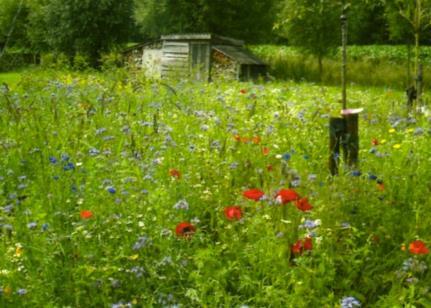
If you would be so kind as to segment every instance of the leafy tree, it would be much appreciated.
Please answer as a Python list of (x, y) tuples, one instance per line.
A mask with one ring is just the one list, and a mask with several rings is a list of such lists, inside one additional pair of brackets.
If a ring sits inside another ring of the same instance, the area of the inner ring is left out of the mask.
[(256, 0), (149, 0), (135, 0), (136, 6), (135, 15), (135, 19), (140, 28), (142, 33), (145, 38), (158, 38), (161, 34), (175, 33), (210, 32), (222, 35), (235, 37), (247, 40), (247, 42), (255, 42), (270, 41), (275, 15), (274, 11), (275, 5), (280, 0), (268, 0), (266, 1)]
[(230, 36), (246, 40), (249, 43), (257, 43), (274, 41), (273, 25), (276, 20), (276, 11), (280, 0), (268, 0), (264, 1), (260, 0), (210, 0), (209, 3), (208, 15), (207, 19), (209, 24), (208, 28), (213, 32), (226, 36)]
[(323, 58), (334, 50), (341, 43), (340, 26), (340, 18), (342, 7), (338, 1), (332, 0), (286, 0), (279, 16), (280, 21), (275, 27), (280, 30), (282, 34), (286, 36), (290, 44), (302, 48), (305, 52), (313, 55), (317, 57), (319, 67), (319, 71), (321, 78), (323, 71)]
[[(431, 0), (386, 0), (384, 3), (386, 7), (386, 14), (389, 24), (389, 29), (392, 37), (396, 39), (404, 39), (409, 47), (412, 41), (415, 47), (414, 63), (415, 77), (416, 75), (415, 86), (417, 93), (417, 98), (420, 103), (421, 101), (422, 89), (422, 69), (420, 45), (421, 45), (421, 37), (429, 30), (431, 23)], [(409, 82), (410, 84), (410, 53), (409, 51), (408, 75)]]
[(349, 41), (356, 45), (363, 45), (387, 43), (389, 39), (389, 35), (387, 27), (387, 21), (385, 15), (385, 7), (382, 2), (373, 0), (357, 0), (352, 2), (351, 0), (348, 14), (349, 24)]
[(158, 38), (162, 34), (194, 32), (204, 32), (209, 30), (206, 20), (206, 13), (208, 5), (206, 0), (135, 0), (136, 9), (134, 14), (136, 22), (145, 38)]
[(24, 47), (28, 46), (28, 42), (26, 32), (26, 26), (28, 11), (25, 5), (24, 1), (8, 0), (0, 0), (0, 52), (7, 43), (10, 48), (11, 46), (18, 47)]
[(88, 57), (93, 65), (97, 64), (100, 57), (101, 53), (105, 52), (117, 44), (127, 41), (130, 28), (132, 22), (133, 4), (133, 0), (124, 0), (120, 1), (112, 0), (101, 0), (97, 1), (89, 0), (38, 0), (31, 3), (30, 23), (29, 34), (33, 43), (39, 50), (49, 48), (55, 51), (62, 52), (72, 58), (75, 54), (82, 54)]

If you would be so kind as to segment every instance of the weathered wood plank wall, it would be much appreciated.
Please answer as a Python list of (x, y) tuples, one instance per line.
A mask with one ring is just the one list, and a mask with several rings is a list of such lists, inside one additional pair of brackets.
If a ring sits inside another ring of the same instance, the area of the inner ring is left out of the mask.
[(176, 42), (166, 41), (163, 42), (161, 72), (162, 78), (168, 77), (186, 77), (189, 73), (189, 42)]

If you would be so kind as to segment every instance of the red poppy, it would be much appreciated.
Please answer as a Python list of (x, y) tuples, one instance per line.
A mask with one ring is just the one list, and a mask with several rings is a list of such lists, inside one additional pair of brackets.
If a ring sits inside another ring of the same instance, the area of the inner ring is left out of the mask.
[(269, 154), (270, 150), (268, 147), (263, 147), (262, 150), (263, 155), (266, 156)]
[(298, 255), (302, 254), (304, 250), (307, 251), (308, 251), (312, 250), (313, 246), (311, 237), (306, 237), (306, 238), (301, 240), (301, 239), (296, 241), (291, 247), (291, 250), (292, 254)]
[(169, 169), (169, 174), (171, 177), (175, 177), (175, 178), (179, 179), (181, 178), (181, 174), (179, 170), (175, 169)]
[(379, 145), (379, 141), (378, 140), (374, 138), (373, 140), (372, 138), (372, 145), (376, 146)]
[(379, 183), (378, 182), (377, 187), (378, 190), (383, 192), (385, 189), (385, 185), (383, 183)]
[(286, 204), (292, 201), (298, 200), (300, 197), (298, 193), (292, 189), (282, 189), (277, 193), (276, 197), (275, 197), (278, 202), (282, 204)]
[(425, 243), (420, 240), (416, 240), (409, 244), (409, 251), (413, 254), (427, 254), (429, 253), (429, 249), (426, 247)]
[(273, 172), (273, 166), (271, 165), (267, 165), (267, 171), (271, 172), (272, 170)]
[(242, 94), (246, 94), (247, 92), (247, 90), (245, 89), (241, 89), (240, 92)]
[(302, 241), (300, 240), (299, 239), (296, 243), (291, 246), (291, 250), (293, 254), (301, 254), (302, 252)]
[(306, 237), (303, 242), (304, 251), (305, 250), (312, 250), (313, 246), (311, 237)]
[(240, 206), (228, 206), (230, 207), (225, 207), (224, 211), (225, 217), (229, 220), (240, 220), (242, 217), (242, 210)]
[(295, 204), (298, 209), (305, 212), (305, 211), (309, 211), (314, 207), (309, 203), (307, 198), (302, 198), (300, 199), (295, 201)]
[(88, 219), (92, 217), (93, 215), (93, 213), (89, 210), (82, 210), (80, 213), (80, 217), (83, 219)]
[(190, 223), (188, 222), (180, 222), (176, 227), (176, 232), (177, 236), (184, 237), (189, 237), (195, 233), (196, 231), (196, 227)]
[(251, 189), (243, 192), (243, 196), (248, 199), (255, 200), (253, 201), (258, 201), (264, 196), (264, 192), (258, 189)]
[(233, 138), (238, 142), (242, 141), (241, 140), (241, 137), (238, 135), (234, 135)]
[(255, 136), (252, 138), (252, 142), (255, 144), (259, 144), (261, 142), (261, 138), (259, 136)]
[(240, 140), (242, 143), (247, 143), (251, 140), (247, 137), (241, 137)]

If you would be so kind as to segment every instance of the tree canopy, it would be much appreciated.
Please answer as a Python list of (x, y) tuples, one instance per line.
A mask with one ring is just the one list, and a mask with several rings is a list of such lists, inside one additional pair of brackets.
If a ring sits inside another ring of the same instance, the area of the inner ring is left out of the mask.
[[(414, 41), (414, 13), (413, 6), (420, 2), (422, 9), (421, 26), (418, 32), (420, 43), (429, 43), (431, 39), (431, 31), (426, 31), (429, 19), (430, 0), (298, 0), (124, 0), (120, 1), (110, 0), (0, 0), (0, 49), (9, 41), (8, 45), (19, 48), (26, 47), (35, 52), (62, 52), (72, 57), (76, 54), (86, 55), (94, 63), (101, 53), (110, 50), (118, 45), (133, 41), (137, 42), (157, 38), (162, 34), (208, 32), (242, 39), (249, 43), (273, 43), (282, 42), (299, 46), (320, 59), (340, 44), (340, 23), (339, 18), (343, 5), (350, 4), (349, 19), (349, 44), (360, 44), (405, 43)], [(24, 4), (18, 11), (20, 3)]]

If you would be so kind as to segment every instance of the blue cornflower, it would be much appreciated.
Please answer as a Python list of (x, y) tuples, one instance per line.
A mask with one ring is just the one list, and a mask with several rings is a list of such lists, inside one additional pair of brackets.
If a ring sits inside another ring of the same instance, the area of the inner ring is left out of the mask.
[(27, 224), (28, 229), (32, 230), (36, 228), (37, 227), (37, 223), (35, 222), (31, 222)]
[(107, 129), (103, 127), (102, 128), (96, 129), (96, 135), (98, 135), (102, 134), (107, 131)]
[(288, 161), (291, 157), (292, 156), (288, 153), (286, 153), (282, 155), (282, 159)]
[(69, 161), (70, 157), (68, 154), (64, 153), (62, 154), (61, 155), (61, 160), (65, 162)]
[(377, 180), (378, 177), (375, 175), (371, 173), (368, 174), (368, 179), (373, 180)]
[(27, 295), (27, 290), (22, 288), (21, 288), (17, 290), (17, 294), (21, 296), (25, 295), (26, 293)]
[(424, 129), (420, 127), (416, 128), (413, 134), (416, 136), (419, 136), (424, 134)]
[(99, 150), (95, 148), (91, 148), (89, 151), (89, 155), (92, 156), (96, 156), (100, 154), (100, 151)]
[(293, 180), (292, 179), (291, 183), (290, 183), (293, 188), (296, 188), (300, 186), (301, 182), (302, 181), (298, 178)]
[(143, 267), (139, 266), (135, 266), (130, 269), (130, 272), (135, 274), (136, 278), (139, 278), (143, 276), (144, 272), (145, 272)]
[(179, 201), (173, 206), (174, 209), (181, 210), (189, 210), (189, 206), (188, 202), (184, 199), (183, 199)]
[(7, 205), (4, 207), (3, 208), (4, 213), (8, 214), (12, 213), (13, 209), (14, 211), (14, 205), (12, 204), (8, 204), (10, 205)]
[(341, 223), (341, 228), (344, 229), (349, 229), (351, 227), (350, 223), (346, 222), (342, 222), (344, 223)]
[(114, 194), (116, 193), (116, 189), (112, 186), (108, 186), (106, 189), (109, 193)]
[(308, 177), (308, 181), (315, 181), (317, 179), (317, 175), (315, 174), (309, 174)]
[(112, 304), (111, 308), (127, 308), (131, 307), (129, 308), (133, 307), (131, 303), (129, 302), (130, 303), (126, 303), (122, 301), (118, 302), (120, 303), (116, 303)]
[(310, 220), (306, 219), (302, 225), (303, 227), (308, 229), (312, 229), (318, 226), (314, 220)]
[(41, 229), (43, 232), (47, 231), (49, 226), (49, 224), (48, 223), (44, 223), (43, 225), (42, 223)]
[(11, 193), (8, 195), (8, 199), (13, 200), (17, 198), (17, 194), (15, 193)]
[(19, 184), (17, 187), (18, 190), (22, 190), (26, 188), (27, 188), (27, 184)]
[(142, 236), (141, 238), (140, 236), (133, 246), (133, 248), (132, 249), (136, 251), (141, 249), (150, 244), (151, 243), (151, 239), (150, 239), (146, 236)]
[(66, 171), (73, 170), (75, 169), (75, 165), (71, 162), (68, 162), (65, 166), (64, 164), (63, 170)]
[(341, 301), (341, 307), (344, 308), (348, 308), (361, 307), (361, 303), (354, 297), (350, 296), (348, 297), (344, 297)]
[(355, 177), (357, 177), (361, 176), (361, 172), (359, 170), (355, 170), (351, 172), (351, 175)]
[(5, 231), (11, 232), (13, 230), (13, 226), (9, 224), (5, 224), (2, 226)]
[(27, 176), (25, 175), (20, 176), (18, 177), (18, 181), (20, 181), (21, 182), (26, 180), (27, 178)]

